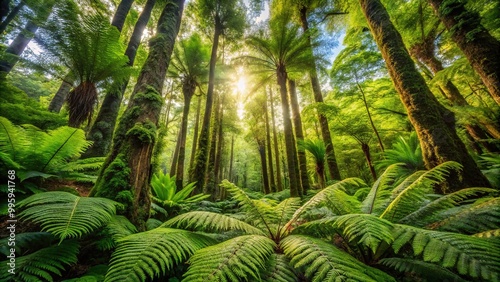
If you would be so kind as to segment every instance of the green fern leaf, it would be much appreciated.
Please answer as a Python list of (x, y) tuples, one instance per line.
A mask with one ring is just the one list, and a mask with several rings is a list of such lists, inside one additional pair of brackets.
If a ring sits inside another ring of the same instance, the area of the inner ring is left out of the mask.
[(435, 263), (443, 267), (456, 269), (459, 274), (492, 281), (498, 281), (500, 278), (500, 258), (498, 255), (500, 252), (500, 244), (490, 240), (454, 233), (426, 230), (404, 225), (395, 225), (394, 234), (395, 239), (392, 246), (396, 254), (405, 245), (411, 245), (413, 252), (416, 256), (421, 256), (425, 262)]
[(281, 246), (284, 251), (285, 255), (291, 259), (290, 264), (295, 268), (305, 268), (305, 276), (315, 282), (344, 281), (395, 281), (395, 279), (382, 271), (371, 267), (357, 260), (348, 254), (338, 249), (333, 245), (319, 239), (298, 235), (291, 235), (282, 240)]
[(18, 215), (23, 219), (32, 221), (41, 225), (43, 231), (49, 232), (59, 237), (61, 241), (67, 238), (76, 237), (80, 237), (93, 231), (109, 222), (116, 211), (114, 207), (118, 204), (110, 199), (100, 198), (81, 197), (65, 192), (46, 192), (33, 195), (20, 202), (18, 206), (24, 210)]
[(174, 265), (181, 263), (198, 250), (214, 243), (209, 237), (199, 234), (181, 230), (165, 228), (157, 228), (152, 230), (131, 235), (124, 237), (118, 241), (118, 245), (112, 256), (105, 281), (143, 281), (164, 275), (166, 271), (172, 269)]
[[(11, 242), (15, 242), (15, 246), (16, 254), (20, 254), (24, 253), (33, 252), (33, 249), (37, 250), (52, 245), (57, 238), (51, 234), (47, 232), (23, 232), (25, 233), (16, 234), (15, 241), (10, 241)], [(7, 237), (0, 240), (0, 254), (7, 256), (10, 252), (9, 239), (11, 237)]]
[(238, 230), (243, 231), (249, 234), (264, 235), (264, 233), (259, 229), (249, 224), (235, 218), (225, 215), (211, 212), (199, 211), (194, 211), (192, 212), (184, 213), (169, 220), (162, 225), (162, 227), (172, 227), (186, 230), (210, 232), (216, 232), (234, 230)]
[(361, 212), (371, 214), (372, 212), (377, 214), (383, 209), (382, 204), (388, 201), (390, 197), (392, 190), (393, 185), (396, 180), (396, 178), (400, 176), (400, 169), (406, 165), (402, 163), (397, 163), (389, 166), (380, 177), (376, 180), (371, 189), (368, 195), (362, 203)]
[(249, 280), (252, 281), (263, 281), (284, 282), (295, 282), (299, 280), (293, 268), (289, 265), (289, 261), (284, 255), (272, 254), (266, 264), (267, 268), (261, 273), (261, 280)]
[[(420, 175), (417, 171), (418, 178), (410, 184), (404, 188), (398, 186), (395, 190), (388, 206), (380, 216), (393, 222), (396, 222), (407, 215), (415, 211), (427, 201), (426, 195), (433, 192), (432, 186), (441, 183), (445, 180), (445, 176), (452, 170), (457, 170), (462, 167), (459, 163), (453, 162), (445, 162)], [(409, 176), (409, 178), (413, 178), (415, 176)]]
[(500, 237), (500, 229), (493, 229), (495, 230), (482, 231), (484, 232), (477, 233), (472, 236), (483, 238), (493, 238)]
[(53, 275), (62, 276), (61, 272), (64, 268), (77, 262), (77, 257), (79, 245), (75, 240), (67, 240), (57, 245), (41, 249), (33, 253), (16, 258), (15, 267), (15, 276), (8, 272), (10, 266), (8, 265), (9, 261), (3, 261), (0, 265), (0, 281), (24, 281), (28, 282), (37, 281), (54, 281)]
[(267, 266), (267, 261), (273, 252), (276, 245), (273, 241), (266, 237), (257, 235), (246, 235), (234, 238), (219, 244), (202, 249), (195, 253), (189, 260), (190, 265), (187, 272), (184, 275), (183, 281), (195, 282), (198, 281), (231, 281), (236, 282), (246, 280), (252, 278), (260, 281), (259, 272)]
[(410, 272), (419, 277), (426, 279), (426, 281), (433, 281), (438, 278), (442, 281), (467, 282), (458, 275), (447, 269), (435, 264), (419, 261), (414, 259), (398, 258), (386, 258), (380, 260), (380, 263), (384, 265), (392, 268), (404, 273)]
[(304, 223), (292, 230), (292, 234), (299, 234), (313, 236), (319, 238), (328, 238), (333, 235), (340, 234), (340, 230), (334, 224), (338, 216), (333, 216), (315, 220)]

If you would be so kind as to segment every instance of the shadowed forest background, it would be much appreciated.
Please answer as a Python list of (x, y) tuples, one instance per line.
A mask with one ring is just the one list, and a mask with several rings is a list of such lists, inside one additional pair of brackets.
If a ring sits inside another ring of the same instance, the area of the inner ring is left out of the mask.
[[(484, 0), (187, 0), (0, 0), (0, 168), (1, 218), (0, 281), (445, 281), (500, 281), (500, 2)], [(7, 228), (15, 220), (15, 232)]]

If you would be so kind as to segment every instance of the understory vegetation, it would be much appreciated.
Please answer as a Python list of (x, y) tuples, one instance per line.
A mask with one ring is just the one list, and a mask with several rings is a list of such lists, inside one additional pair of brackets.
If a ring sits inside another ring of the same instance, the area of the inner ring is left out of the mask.
[(131, 282), (253, 281), (286, 282), (364, 281), (478, 281), (500, 281), (500, 20), (500, 1), (437, 0), (190, 0), (91, 0), (0, 0), (0, 281)]

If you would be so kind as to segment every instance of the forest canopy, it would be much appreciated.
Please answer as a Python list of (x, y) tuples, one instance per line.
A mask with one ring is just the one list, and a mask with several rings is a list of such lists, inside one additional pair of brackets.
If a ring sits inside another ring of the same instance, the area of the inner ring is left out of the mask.
[(500, 2), (483, 0), (101, 0), (0, 0), (0, 177), (1, 211), (0, 281), (485, 281), (500, 281)]

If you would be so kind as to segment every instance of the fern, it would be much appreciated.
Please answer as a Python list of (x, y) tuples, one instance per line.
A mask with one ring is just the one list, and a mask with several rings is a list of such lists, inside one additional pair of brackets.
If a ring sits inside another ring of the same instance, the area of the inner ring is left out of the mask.
[(474, 234), (473, 236), (483, 238), (496, 238), (500, 237), (500, 229), (493, 229), (495, 230), (490, 230)]
[(264, 235), (264, 233), (259, 229), (247, 223), (229, 216), (211, 212), (197, 211), (193, 211), (175, 217), (169, 220), (162, 225), (164, 227), (172, 227), (195, 231), (214, 232), (237, 230), (243, 231), (249, 234)]
[(401, 163), (397, 163), (389, 166), (380, 177), (376, 180), (367, 196), (362, 203), (362, 212), (371, 214), (372, 212), (377, 213), (383, 210), (382, 203), (387, 202), (390, 197), (392, 190), (393, 185), (396, 180), (400, 175), (400, 168), (405, 165)]
[(290, 264), (296, 268), (304, 268), (306, 276), (314, 282), (343, 281), (395, 281), (394, 278), (379, 270), (364, 264), (330, 244), (319, 239), (304, 236), (292, 235), (285, 238), (282, 242), (281, 246), (286, 256), (291, 258)]
[[(57, 238), (51, 234), (47, 232), (23, 232), (25, 233), (16, 234), (14, 247), (17, 254), (32, 252), (33, 249), (37, 250), (51, 245)], [(0, 254), (6, 255), (10, 254), (10, 250), (11, 246), (8, 245), (9, 237), (7, 237), (0, 240)]]
[(461, 165), (455, 162), (445, 162), (422, 174), (414, 181), (406, 187), (396, 188), (396, 191), (391, 199), (389, 204), (380, 217), (388, 219), (393, 222), (396, 222), (405, 216), (417, 210), (426, 200), (426, 195), (433, 192), (432, 186), (442, 183), (450, 170), (456, 170), (461, 168)]
[(437, 223), (434, 227), (440, 230), (472, 234), (494, 229), (500, 228), (500, 198), (494, 198), (478, 204), (474, 204), (470, 206), (466, 206), (462, 211)]
[(28, 134), (26, 134), (26, 130), (13, 124), (6, 118), (0, 116), (0, 152), (6, 155), (2, 155), (2, 160), (4, 160), (4, 164), (8, 159), (8, 162), (14, 163), (19, 163), (19, 153), (26, 150), (30, 145)]
[(116, 242), (120, 239), (126, 236), (136, 233), (137, 231), (136, 227), (125, 217), (120, 215), (114, 215), (111, 219), (107, 224), (105, 228), (100, 232), (103, 236), (103, 238), (96, 242), (98, 249), (103, 250), (110, 250), (116, 247)]
[(420, 277), (427, 279), (427, 281), (433, 281), (438, 278), (442, 281), (467, 282), (458, 275), (447, 269), (435, 264), (425, 262), (412, 259), (398, 258), (386, 258), (380, 260), (380, 263), (384, 265), (392, 268), (404, 273), (410, 272), (416, 274)]
[(71, 265), (77, 262), (77, 257), (79, 245), (75, 240), (66, 240), (58, 245), (47, 247), (33, 253), (16, 258), (15, 267), (15, 276), (6, 271), (10, 268), (8, 265), (9, 261), (2, 261), (0, 267), (0, 280), (5, 281), (11, 280), (18, 281), (25, 281), (29, 282), (34, 281), (54, 281), (53, 277), (54, 275), (61, 276), (61, 271), (65, 269), (65, 266)]
[(232, 281), (236, 282), (252, 278), (259, 281), (262, 279), (259, 276), (260, 270), (266, 267), (266, 262), (274, 251), (276, 244), (267, 237), (254, 235), (244, 235), (216, 245), (205, 248), (195, 253), (189, 260), (190, 265), (187, 271), (184, 275), (183, 281), (195, 282), (196, 281)]
[(29, 220), (41, 225), (43, 231), (49, 232), (59, 237), (61, 241), (67, 238), (76, 237), (80, 237), (93, 231), (109, 222), (115, 213), (115, 207), (117, 203), (111, 200), (103, 198), (95, 198), (79, 197), (67, 192), (46, 192), (33, 195), (20, 202), (18, 206), (24, 209), (19, 215), (23, 220)]
[(460, 234), (444, 232), (425, 230), (403, 225), (395, 225), (394, 234), (394, 241), (392, 245), (393, 249), (397, 254), (404, 245), (411, 245), (414, 255), (421, 256), (424, 261), (434, 263), (446, 268), (454, 268), (461, 275), (467, 275), (476, 278), (481, 278), (486, 280), (497, 281), (500, 279), (500, 258), (498, 255), (500, 252), (500, 244), (496, 243), (492, 241)]
[(261, 280), (253, 280), (256, 281), (263, 281), (284, 282), (294, 282), (299, 281), (294, 269), (289, 265), (289, 261), (284, 255), (272, 254), (266, 264), (267, 268), (261, 272)]
[(181, 230), (165, 228), (157, 228), (152, 230), (131, 235), (124, 237), (118, 241), (118, 245), (112, 256), (105, 281), (143, 281), (164, 275), (167, 270), (171, 270), (173, 266), (185, 260), (196, 251), (214, 243), (209, 237), (199, 234)]
[(330, 236), (341, 233), (340, 232), (339, 228), (336, 227), (334, 223), (338, 216), (333, 216), (315, 220), (304, 223), (292, 230), (292, 234), (300, 234), (312, 236), (319, 238), (330, 238)]

